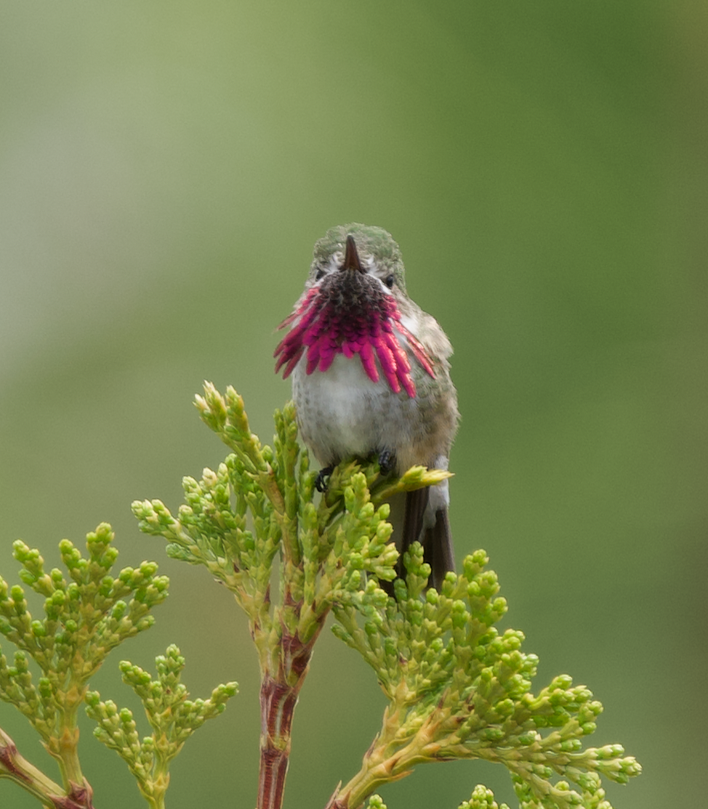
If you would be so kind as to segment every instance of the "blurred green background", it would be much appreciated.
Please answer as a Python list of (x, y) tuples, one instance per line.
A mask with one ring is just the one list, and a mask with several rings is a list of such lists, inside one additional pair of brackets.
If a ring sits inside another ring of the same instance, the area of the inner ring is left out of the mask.
[[(258, 744), (257, 667), (244, 622), (229, 597), (201, 571), (166, 560), (162, 541), (141, 536), (128, 508), (132, 499), (158, 497), (174, 508), (181, 500), (180, 477), (218, 463), (225, 452), (199, 420), (190, 401), (204, 378), (244, 394), (254, 429), (269, 441), (272, 411), (289, 397), (289, 385), (273, 374), (274, 330), (301, 291), (315, 241), (330, 226), (353, 220), (383, 226), (401, 243), (412, 297), (440, 320), (455, 346), (454, 367), (463, 420), (453, 454), (452, 519), (458, 555), (484, 546), (511, 605), (507, 625), (523, 630), (542, 663), (536, 688), (561, 671), (590, 686), (605, 707), (596, 743), (620, 741), (643, 762), (645, 774), (628, 787), (607, 788), (617, 809), (704, 805), (705, 746), (708, 325), (706, 276), (708, 160), (708, 5), (697, 0), (442, 2), (212, 2), (33, 3), (5, 0), (0, 11), (0, 486), (3, 518), (0, 570), (15, 581), (10, 542), (20, 536), (56, 564), (59, 538), (81, 539), (102, 519), (115, 526), (123, 565), (155, 557), (174, 584), (154, 629), (115, 652), (94, 684), (108, 697), (133, 705), (115, 672), (123, 656), (145, 666), (172, 641), (187, 655), (186, 682), (194, 694), (206, 695), (215, 683), (237, 678), (242, 688), (223, 717), (194, 736), (177, 762), (168, 801), (171, 807), (254, 806)], [(296, 717), (286, 807), (323, 806), (338, 781), (351, 778), (379, 723), (383, 698), (365, 665), (327, 633), (317, 649)], [(424, 768), (382, 792), (390, 807), (456, 807), (478, 781), (514, 801), (506, 773), (487, 764), (465, 762)], [(86, 770), (101, 809), (143, 806), (123, 762), (92, 740), (86, 723)], [(10, 706), (0, 703), (0, 722), (33, 762), (47, 761), (34, 736)], [(0, 805), (21, 809), (37, 805), (15, 786), (1, 783)]]

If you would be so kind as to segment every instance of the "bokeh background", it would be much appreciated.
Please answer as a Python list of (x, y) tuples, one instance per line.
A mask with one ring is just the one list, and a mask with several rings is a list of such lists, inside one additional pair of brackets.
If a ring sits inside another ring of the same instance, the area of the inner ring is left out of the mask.
[[(484, 546), (511, 606), (506, 625), (522, 629), (541, 662), (537, 688), (562, 671), (589, 685), (605, 706), (596, 743), (620, 741), (643, 762), (645, 773), (628, 787), (607, 788), (617, 809), (702, 805), (705, 800), (706, 585), (708, 332), (706, 275), (708, 160), (708, 6), (699, 0), (436, 2), (223, 1), (4, 3), (0, 11), (0, 425), (1, 571), (16, 581), (10, 542), (20, 536), (54, 563), (62, 536), (78, 541), (102, 519), (113, 523), (124, 565), (154, 557), (174, 583), (154, 629), (114, 653), (94, 685), (121, 704), (135, 704), (115, 672), (125, 656), (146, 667), (172, 641), (187, 655), (186, 682), (194, 694), (207, 695), (215, 683), (237, 678), (242, 688), (223, 717), (195, 734), (176, 763), (168, 801), (171, 807), (254, 805), (258, 744), (257, 667), (243, 618), (205, 572), (166, 560), (162, 541), (141, 536), (128, 508), (133, 499), (158, 497), (177, 507), (182, 477), (218, 463), (224, 453), (216, 438), (201, 424), (190, 402), (205, 378), (244, 394), (254, 429), (269, 440), (272, 411), (289, 397), (289, 385), (273, 375), (274, 326), (288, 314), (307, 273), (313, 243), (332, 225), (355, 220), (388, 228), (403, 248), (411, 295), (443, 324), (455, 347), (454, 370), (464, 420), (453, 452), (452, 519), (458, 555)], [(323, 806), (338, 781), (350, 779), (379, 724), (383, 700), (372, 675), (354, 655), (327, 633), (318, 647), (296, 717), (286, 807)], [(505, 771), (479, 762), (427, 766), (382, 792), (390, 807), (457, 806), (479, 781), (516, 806)], [(85, 763), (101, 809), (144, 805), (123, 763), (91, 738), (85, 723)], [(32, 761), (52, 767), (22, 717), (0, 703), (0, 722)], [(13, 784), (0, 783), (0, 805), (21, 809), (37, 805)]]

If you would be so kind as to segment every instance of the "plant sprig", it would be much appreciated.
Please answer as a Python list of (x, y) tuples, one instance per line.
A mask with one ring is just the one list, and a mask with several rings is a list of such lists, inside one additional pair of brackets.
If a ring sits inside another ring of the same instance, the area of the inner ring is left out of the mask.
[[(133, 510), (142, 531), (168, 540), (167, 552), (174, 558), (203, 566), (230, 590), (247, 615), (261, 670), (261, 756), (259, 806), (279, 806), (288, 762), (293, 711), (307, 671), (312, 650), (329, 613), (342, 590), (359, 590), (371, 576), (393, 581), (398, 554), (390, 540), (389, 507), (380, 492), (397, 493), (438, 483), (449, 473), (416, 467), (395, 483), (381, 478), (377, 463), (362, 467), (356, 462), (341, 465), (331, 476), (328, 493), (316, 503), (315, 475), (309, 468), (309, 455), (298, 446), (295, 408), (291, 403), (275, 414), (276, 433), (272, 447), (264, 444), (251, 432), (242, 398), (230, 387), (223, 396), (209, 383), (195, 400), (202, 419), (232, 451), (216, 470), (205, 469), (200, 479), (183, 478), (184, 500), (175, 517), (160, 500), (134, 502)], [(279, 593), (276, 598), (270, 588), (278, 564)]]
[(530, 684), (537, 672), (538, 658), (522, 651), (523, 633), (508, 628), (501, 634), (494, 626), (507, 611), (506, 601), (498, 596), (499, 587), (495, 573), (485, 569), (488, 559), (483, 550), (465, 558), (461, 575), (447, 574), (440, 593), (433, 589), (424, 590), (431, 569), (423, 561), (422, 547), (416, 543), (406, 555), (407, 579), (396, 581), (395, 598), (389, 597), (372, 582), (358, 592), (346, 591), (333, 611), (338, 622), (333, 633), (361, 654), (375, 671), (379, 684), (389, 700), (380, 732), (365, 755), (361, 770), (333, 799), (331, 806), (341, 809), (356, 807), (377, 788), (407, 775), (417, 763), (479, 758), (506, 765), (523, 809), (584, 807), (611, 809), (600, 781), (601, 774), (622, 784), (642, 770), (634, 758), (625, 756), (621, 744), (584, 749), (582, 739), (596, 730), (595, 720), (603, 708), (585, 686), (573, 686), (571, 678), (561, 674), (534, 696)]
[[(145, 561), (137, 568), (128, 567), (111, 576), (118, 553), (112, 543), (114, 535), (109, 524), (103, 523), (86, 536), (86, 556), (66, 538), (58, 545), (67, 574), (56, 568), (46, 572), (41, 554), (18, 539), (14, 544), (14, 557), (23, 565), (19, 575), (23, 583), (44, 598), (44, 619), (32, 617), (22, 585), (10, 586), (0, 577), (0, 633), (17, 647), (12, 664), (0, 653), (0, 699), (14, 705), (30, 721), (48, 752), (58, 761), (63, 787), (42, 780), (36, 772), (27, 777), (18, 776), (13, 779), (26, 789), (44, 794), (49, 806), (62, 799), (83, 807), (91, 805), (91, 789), (81, 770), (78, 751), (77, 712), (85, 697), (89, 680), (101, 666), (109, 652), (123, 641), (149, 628), (154, 620), (150, 611), (167, 597), (167, 577), (157, 575), (157, 564)], [(29, 658), (37, 664), (40, 674), (36, 684), (29, 669)], [(19, 761), (16, 747), (6, 739), (5, 752)]]
[[(291, 403), (275, 414), (276, 433), (272, 447), (263, 444), (251, 431), (241, 397), (230, 387), (223, 396), (208, 382), (203, 395), (195, 398), (202, 419), (232, 451), (216, 470), (204, 469), (201, 479), (183, 478), (184, 502), (175, 517), (160, 500), (134, 502), (132, 508), (142, 531), (168, 540), (167, 553), (174, 558), (205, 567), (234, 594), (236, 600), (248, 617), (263, 672), (276, 672), (283, 663), (281, 654), (283, 637), (296, 637), (306, 645), (318, 634), (340, 587), (356, 587), (368, 573), (392, 581), (398, 553), (390, 542), (389, 508), (381, 496), (435, 484), (449, 473), (416, 467), (394, 483), (380, 478), (376, 463), (363, 469), (356, 463), (341, 465), (332, 477), (327, 497), (315, 504), (315, 473), (309, 470), (309, 456), (298, 446), (295, 408)], [(269, 588), (281, 548), (280, 599), (275, 599)]]
[(104, 744), (117, 752), (122, 757), (137, 780), (140, 791), (152, 809), (163, 809), (169, 779), (169, 766), (191, 734), (208, 720), (222, 714), (228, 700), (239, 690), (236, 682), (217, 686), (208, 699), (190, 700), (186, 687), (180, 680), (185, 661), (176, 645), (170, 645), (165, 654), (155, 658), (157, 678), (127, 660), (120, 663), (123, 681), (131, 686), (142, 702), (152, 734), (140, 739), (132, 712), (127, 708), (119, 709), (112, 700), (101, 701), (99, 692), (89, 692), (86, 697), (88, 716), (98, 722), (93, 734)]
[[(258, 806), (280, 806), (290, 744), (292, 715), (315, 642), (330, 610), (338, 621), (334, 633), (366, 659), (389, 700), (381, 730), (365, 756), (361, 771), (330, 799), (329, 809), (358, 809), (368, 797), (370, 807), (384, 806), (372, 792), (383, 784), (402, 778), (418, 763), (478, 757), (506, 765), (523, 809), (609, 808), (599, 776), (623, 783), (640, 772), (639, 764), (618, 745), (585, 749), (582, 740), (593, 732), (601, 706), (585, 686), (573, 686), (571, 678), (562, 674), (535, 695), (530, 689), (538, 664), (537, 656), (522, 652), (523, 633), (509, 629), (501, 633), (494, 627), (508, 608), (483, 550), (466, 557), (461, 575), (448, 574), (439, 592), (427, 586), (430, 570), (417, 543), (405, 555), (406, 578), (394, 580), (392, 598), (379, 584), (395, 579), (398, 554), (392, 543), (387, 498), (440, 481), (450, 473), (415, 467), (396, 480), (383, 479), (376, 463), (343, 462), (332, 472), (327, 492), (318, 500), (307, 453), (298, 448), (295, 412), (291, 403), (275, 416), (276, 434), (272, 448), (251, 433), (241, 397), (230, 387), (223, 396), (208, 382), (196, 403), (203, 420), (232, 451), (216, 471), (205, 469), (201, 479), (184, 478), (185, 503), (174, 517), (160, 500), (133, 503), (142, 531), (167, 538), (170, 556), (203, 566), (228, 587), (247, 614), (261, 665), (262, 756)], [(462, 809), (496, 808), (492, 793), (478, 786)], [(269, 591), (277, 563), (280, 588), (278, 600)]]
[[(460, 574), (448, 573), (439, 590), (428, 586), (430, 569), (417, 542), (404, 553), (405, 577), (395, 578), (401, 567), (388, 518), (390, 497), (442, 481), (449, 473), (416, 466), (394, 481), (381, 475), (378, 464), (349, 459), (332, 471), (326, 493), (317, 495), (307, 452), (298, 447), (296, 415), (292, 403), (276, 413), (273, 446), (263, 445), (250, 429), (242, 398), (230, 387), (223, 396), (209, 383), (196, 403), (203, 420), (231, 450), (219, 468), (183, 480), (184, 502), (175, 516), (158, 500), (134, 502), (133, 509), (144, 532), (165, 537), (169, 556), (205, 568), (231, 592), (248, 617), (261, 668), (261, 760), (257, 809), (281, 807), (290, 748), (293, 713), (315, 643), (330, 611), (336, 620), (333, 632), (367, 661), (388, 700), (380, 730), (365, 755), (360, 771), (331, 797), (327, 809), (387, 809), (375, 789), (408, 775), (417, 764), (479, 758), (506, 766), (522, 809), (610, 809), (600, 777), (625, 783), (642, 769), (618, 744), (586, 748), (602, 707), (589, 690), (561, 674), (536, 693), (531, 690), (539, 659), (522, 650), (523, 633), (495, 626), (508, 610), (484, 550), (466, 556)], [(0, 697), (25, 714), (60, 767), (62, 784), (55, 783), (22, 756), (10, 738), (0, 729), (0, 777), (14, 780), (50, 809), (92, 809), (92, 791), (79, 766), (77, 711), (82, 702), (97, 724), (95, 736), (125, 759), (151, 809), (163, 809), (172, 761), (198, 726), (220, 714), (237, 689), (236, 682), (218, 686), (206, 700), (191, 699), (180, 677), (185, 663), (176, 645), (156, 658), (156, 677), (126, 660), (119, 664), (125, 681), (141, 699), (152, 734), (141, 738), (132, 712), (88, 689), (89, 681), (114, 647), (152, 625), (151, 609), (166, 598), (168, 583), (152, 561), (112, 574), (117, 555), (110, 526), (102, 524), (87, 539), (87, 556), (66, 539), (59, 545), (66, 572), (45, 569), (41, 554), (18, 540), (14, 548), (22, 582), (44, 598), (44, 619), (31, 616), (23, 587), (0, 580), (0, 634), (18, 647), (11, 663), (0, 652)], [(501, 809), (490, 790), (479, 784), (458, 809)], [(35, 682), (29, 666), (32, 659), (41, 672)]]
[[(127, 760), (150, 807), (161, 809), (169, 781), (169, 764), (195, 729), (224, 710), (226, 701), (237, 691), (235, 682), (216, 687), (209, 699), (191, 701), (179, 677), (185, 662), (176, 646), (169, 647), (166, 654), (157, 658), (157, 680), (126, 660), (121, 663), (124, 681), (131, 685), (144, 702), (154, 735), (139, 741), (129, 710), (119, 711), (112, 701), (101, 702), (97, 692), (88, 692), (88, 684), (111, 650), (127, 639), (149, 628), (155, 620), (150, 611), (168, 596), (168, 577), (157, 575), (157, 565), (150, 561), (112, 573), (118, 554), (113, 544), (114, 535), (109, 524), (103, 523), (86, 537), (86, 556), (66, 538), (59, 546), (66, 573), (57, 568), (47, 571), (39, 551), (18, 540), (14, 545), (14, 557), (21, 563), (20, 578), (25, 585), (44, 597), (44, 619), (32, 617), (22, 585), (10, 586), (0, 577), (0, 633), (17, 647), (12, 663), (0, 652), (0, 699), (15, 706), (29, 720), (47, 750), (58, 762), (63, 784), (58, 784), (21, 755), (11, 738), (0, 729), (0, 776), (15, 781), (47, 807), (58, 809), (93, 809), (93, 791), (82, 771), (79, 758), (78, 708), (86, 702), (88, 714), (99, 722), (95, 734)], [(41, 672), (35, 683), (28, 664), (33, 659)]]

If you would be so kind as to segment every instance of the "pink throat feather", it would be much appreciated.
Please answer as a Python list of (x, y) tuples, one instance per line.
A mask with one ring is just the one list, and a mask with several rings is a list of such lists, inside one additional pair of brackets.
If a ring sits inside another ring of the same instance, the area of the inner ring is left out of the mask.
[(405, 345), (400, 340), (404, 338), (417, 362), (431, 377), (435, 377), (430, 358), (421, 344), (401, 322), (401, 316), (393, 296), (384, 293), (373, 279), (363, 280), (360, 275), (357, 281), (365, 283), (365, 287), (358, 290), (359, 294), (342, 294), (342, 285), (334, 278), (310, 289), (296, 310), (277, 328), (284, 328), (294, 323), (290, 331), (275, 349), (276, 373), (285, 365), (283, 377), (287, 379), (305, 352), (307, 359), (306, 374), (327, 371), (339, 353), (350, 359), (357, 353), (368, 377), (375, 383), (380, 379), (379, 368), (393, 392), (398, 394), (403, 388), (411, 399), (417, 394)]

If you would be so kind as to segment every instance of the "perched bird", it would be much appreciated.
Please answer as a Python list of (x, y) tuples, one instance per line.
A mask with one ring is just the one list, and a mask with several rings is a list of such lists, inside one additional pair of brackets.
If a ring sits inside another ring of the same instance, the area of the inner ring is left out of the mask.
[[(377, 453), (382, 471), (401, 474), (414, 465), (447, 470), (450, 450), (459, 419), (456, 391), (449, 373), (450, 342), (436, 320), (417, 306), (406, 293), (404, 266), (399, 247), (388, 232), (378, 227), (351, 224), (332, 228), (315, 244), (314, 257), (304, 291), (291, 314), (279, 327), (290, 329), (275, 351), (277, 373), (282, 367), (284, 379), (292, 375), (293, 394), (301, 438), (324, 468), (318, 478), (318, 489), (338, 462), (352, 456), (365, 458)], [(449, 493), (447, 480), (434, 486), (410, 492), (390, 504), (395, 543), (401, 552), (418, 539), (432, 570), (430, 585), (439, 588), (446, 572), (455, 568), (448, 514)]]

